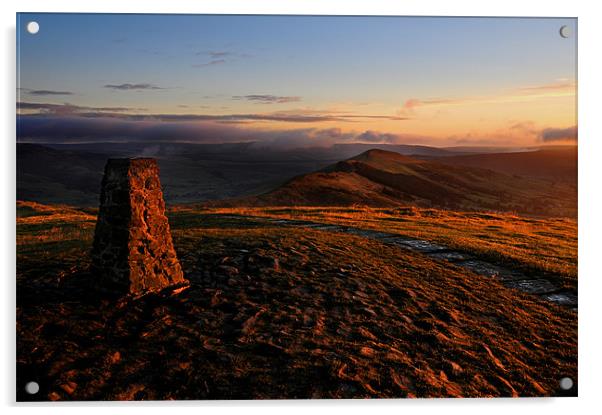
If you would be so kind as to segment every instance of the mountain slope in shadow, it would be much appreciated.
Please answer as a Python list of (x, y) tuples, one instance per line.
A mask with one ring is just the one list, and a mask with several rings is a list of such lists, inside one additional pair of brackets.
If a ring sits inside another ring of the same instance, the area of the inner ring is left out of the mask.
[(554, 181), (558, 181), (568, 184), (577, 185), (578, 157), (576, 146), (558, 146), (556, 147), (547, 147), (531, 151), (503, 153), (460, 155), (448, 157), (438, 157), (432, 159), (441, 163), (449, 165), (484, 168), (511, 175), (549, 179)]
[(390, 207), (404, 205), (411, 205), (459, 210), (498, 210), (550, 216), (574, 216), (576, 212), (576, 193), (570, 186), (539, 179), (513, 176), (481, 168), (449, 165), (433, 161), (419, 159), (392, 152), (373, 149), (346, 160), (338, 162), (320, 171), (296, 177), (279, 188), (260, 196), (236, 200), (231, 204), (257, 206), (266, 205), (279, 206), (299, 205), (310, 206), (341, 206), (362, 205), (378, 207)]

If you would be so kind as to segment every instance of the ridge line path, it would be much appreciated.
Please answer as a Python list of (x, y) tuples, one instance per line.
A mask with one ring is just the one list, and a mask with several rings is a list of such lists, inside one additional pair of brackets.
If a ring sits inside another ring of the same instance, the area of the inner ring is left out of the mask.
[(538, 297), (554, 304), (570, 308), (573, 312), (577, 312), (578, 301), (577, 292), (561, 288), (544, 276), (531, 277), (522, 272), (503, 265), (480, 259), (475, 256), (435, 243), (420, 239), (395, 234), (340, 225), (327, 224), (302, 220), (272, 218), (259, 216), (237, 215), (219, 215), (234, 218), (245, 218), (296, 227), (304, 227), (329, 232), (336, 232), (352, 234), (420, 253), (437, 260), (446, 261), (455, 265), (469, 270), (477, 274), (497, 279), (504, 285)]

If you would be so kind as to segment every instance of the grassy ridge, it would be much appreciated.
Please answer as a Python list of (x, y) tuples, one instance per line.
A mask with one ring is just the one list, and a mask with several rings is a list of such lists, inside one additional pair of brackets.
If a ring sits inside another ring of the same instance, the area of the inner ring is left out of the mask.
[(252, 197), (229, 200), (219, 200), (207, 202), (206, 207), (293, 206), (347, 207), (360, 205), (380, 208), (413, 206), (461, 211), (495, 211), (554, 217), (566, 217), (575, 218), (577, 214), (576, 186), (564, 181), (529, 177), (513, 176), (481, 168), (451, 165), (404, 156), (397, 153), (378, 150), (370, 150), (353, 158), (338, 162), (320, 171), (296, 177), (282, 186), (267, 193)]

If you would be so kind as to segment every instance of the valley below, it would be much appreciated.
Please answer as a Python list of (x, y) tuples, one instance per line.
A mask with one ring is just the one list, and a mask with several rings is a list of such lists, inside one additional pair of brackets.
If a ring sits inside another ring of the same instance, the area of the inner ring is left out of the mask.
[(410, 205), (464, 211), (498, 211), (550, 217), (576, 217), (577, 207), (577, 147), (555, 147), (508, 153), (491, 153), (485, 148), (479, 153), (468, 153), (461, 149), (449, 150), (420, 146), (353, 144), (291, 149), (276, 149), (252, 143), (242, 143), (209, 145), (177, 143), (116, 143), (47, 145), (20, 143), (17, 147), (17, 199), (42, 203), (97, 207), (103, 169), (108, 158), (154, 157), (159, 162), (164, 198), (169, 204), (204, 203), (212, 207), (237, 206), (352, 206), (390, 207)]

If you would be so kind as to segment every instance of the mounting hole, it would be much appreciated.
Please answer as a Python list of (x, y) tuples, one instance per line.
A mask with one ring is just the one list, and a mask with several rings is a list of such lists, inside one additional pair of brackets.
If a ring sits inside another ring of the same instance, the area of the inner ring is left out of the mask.
[(572, 29), (568, 26), (564, 25), (560, 27), (559, 32), (560, 36), (564, 38), (569, 38), (572, 34)]
[(572, 389), (572, 388), (574, 384), (573, 380), (569, 377), (563, 377), (560, 381), (559, 383), (562, 390), (568, 391), (568, 390)]
[(31, 381), (32, 382), (28, 382), (25, 386), (25, 392), (31, 395), (34, 395), (38, 393), (40, 389), (39, 385), (37, 382)]
[(35, 34), (39, 32), (40, 27), (37, 21), (31, 21), (29, 22), (28, 22), (26, 27), (27, 31), (31, 34)]

